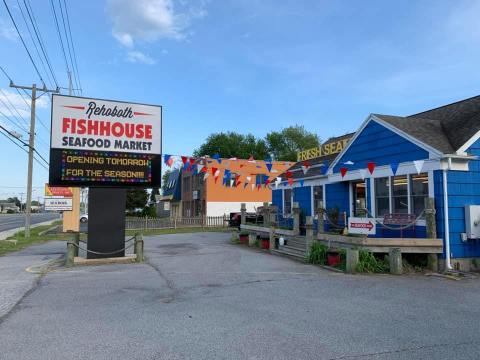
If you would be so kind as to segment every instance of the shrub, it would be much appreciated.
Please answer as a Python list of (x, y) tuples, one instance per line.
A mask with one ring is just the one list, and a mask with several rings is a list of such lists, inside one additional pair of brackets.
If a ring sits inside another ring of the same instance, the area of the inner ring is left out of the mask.
[(328, 248), (324, 245), (317, 242), (314, 242), (311, 246), (310, 250), (307, 257), (307, 261), (310, 263), (315, 264), (319, 264), (324, 265), (326, 262), (327, 252)]
[(359, 250), (359, 261), (356, 268), (357, 272), (374, 273), (383, 273), (389, 271), (389, 265), (388, 258), (384, 257), (383, 259), (379, 259), (372, 253), (368, 251), (364, 250)]

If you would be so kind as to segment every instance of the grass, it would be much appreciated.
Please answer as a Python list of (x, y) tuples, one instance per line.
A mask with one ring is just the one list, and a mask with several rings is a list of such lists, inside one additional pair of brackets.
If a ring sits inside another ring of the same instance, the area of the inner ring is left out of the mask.
[(175, 234), (180, 233), (187, 233), (210, 232), (229, 232), (237, 230), (233, 228), (217, 227), (210, 228), (194, 227), (184, 227), (186, 228), (168, 229), (142, 230), (127, 230), (126, 233), (127, 236), (132, 236), (137, 233), (141, 233), (145, 236), (156, 235)]
[(32, 228), (31, 227), (30, 238), (24, 238), (24, 231), (20, 231), (9, 237), (7, 240), (17, 240), (16, 243), (8, 241), (0, 241), (0, 256), (23, 249), (31, 245), (35, 244), (42, 243), (52, 240), (68, 240), (73, 236), (70, 234), (52, 234), (40, 236), (39, 234), (44, 231), (55, 225), (61, 224), (61, 221), (57, 221), (50, 225), (44, 225)]

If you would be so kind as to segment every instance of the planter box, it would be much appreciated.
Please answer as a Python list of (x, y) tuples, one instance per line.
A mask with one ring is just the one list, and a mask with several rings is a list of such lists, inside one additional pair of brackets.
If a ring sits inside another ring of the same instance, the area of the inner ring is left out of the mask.
[(261, 239), (260, 244), (261, 248), (264, 249), (269, 249), (270, 247), (270, 243), (269, 239)]

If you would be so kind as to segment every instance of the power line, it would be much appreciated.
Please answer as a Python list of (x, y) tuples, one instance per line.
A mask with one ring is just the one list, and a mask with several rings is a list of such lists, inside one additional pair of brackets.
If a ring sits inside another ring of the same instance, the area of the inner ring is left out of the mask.
[(7, 119), (9, 121), (15, 126), (21, 130), (28, 134), (28, 129), (19, 125), (19, 124), (15, 122), (8, 116), (2, 111), (0, 109), (0, 115), (1, 115)]
[[(25, 15), (19, 0), (17, 0), (17, 4), (19, 8), (22, 17), (26, 28), (29, 34), (31, 42), (32, 42), (36, 51), (37, 55), (40, 60), (43, 69), (46, 74), (51, 86), (53, 86), (52, 80), (49, 73), (46, 68), (45, 63), (41, 55), (39, 50), (29, 26)], [(33, 28), (33, 24), (32, 22), (32, 26)]]
[(71, 72), (70, 71), (66, 54), (64, 46), (62, 37), (60, 31), (58, 20), (53, 0), (50, 0), (50, 2), (53, 14), (57, 32), (61, 46), (64, 58), (67, 71), (67, 72)]
[(63, 9), (61, 0), (58, 0), (60, 11), (61, 16), (64, 30), (66, 43), (67, 43), (67, 47), (69, 55), (71, 66), (72, 64), (73, 76), (75, 84), (75, 87), (78, 88), (77, 78), (75, 72), (75, 68), (74, 63), (72, 58), (72, 54), (70, 46), (70, 43), (68, 35), (65, 21), (65, 17), (63, 13)]
[[(8, 96), (4, 93), (2, 89), (0, 89), (0, 94), (7, 100), (10, 105), (15, 111), (23, 122), (28, 126), (28, 122), (25, 119), (18, 111), (15, 106), (11, 101)], [(6, 107), (12, 114), (13, 116), (13, 113), (7, 105)], [(1, 97), (0, 100), (1, 102)]]
[(23, 0), (24, 4), (26, 10), (34, 31), (38, 42), (45, 58), (45, 60), (52, 76), (55, 84), (58, 88), (58, 85), (56, 77), (52, 67), (50, 61), (48, 54), (45, 49), (45, 47), (42, 36), (41, 35), (40, 29), (36, 21), (36, 19), (32, 8), (29, 1)]
[(29, 57), (31, 62), (34, 67), (36, 72), (43, 84), (45, 83), (32, 57), (20, 32), (14, 19), (6, 2), (6, 0), (2, 0), (5, 6), (11, 20), (14, 26)]
[(81, 83), (78, 69), (77, 58), (74, 45), (71, 29), (70, 23), (67, 6), (65, 0), (63, 0), (64, 2), (64, 6), (67, 19), (68, 28), (70, 36), (70, 40), (72, 45), (73, 55), (74, 53), (74, 58), (75, 64), (74, 62), (75, 67), (74, 71), (76, 70), (78, 82), (80, 93), (82, 93), (82, 87)]

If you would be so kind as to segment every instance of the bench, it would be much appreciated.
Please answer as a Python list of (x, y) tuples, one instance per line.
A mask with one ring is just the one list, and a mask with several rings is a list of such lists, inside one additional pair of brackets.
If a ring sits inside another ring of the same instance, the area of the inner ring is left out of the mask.
[[(384, 215), (383, 221), (383, 225), (389, 225), (398, 226), (400, 231), (400, 237), (403, 238), (403, 227), (412, 223), (413, 223), (412, 230), (413, 228), (414, 237), (416, 237), (416, 232), (415, 225), (417, 218), (415, 214), (397, 213), (390, 213)], [(382, 233), (383, 235), (386, 227), (382, 227)]]

